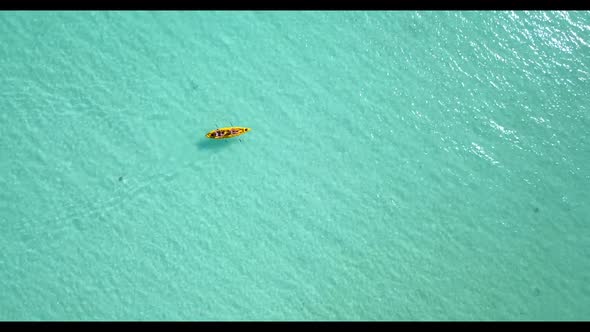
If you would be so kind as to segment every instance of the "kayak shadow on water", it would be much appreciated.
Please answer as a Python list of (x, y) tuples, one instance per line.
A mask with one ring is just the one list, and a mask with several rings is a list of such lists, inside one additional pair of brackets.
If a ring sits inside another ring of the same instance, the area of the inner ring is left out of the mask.
[(235, 143), (235, 141), (230, 139), (231, 140), (224, 140), (204, 139), (200, 139), (196, 144), (199, 149), (202, 150), (212, 150), (214, 151), (223, 149), (229, 147), (230, 145)]

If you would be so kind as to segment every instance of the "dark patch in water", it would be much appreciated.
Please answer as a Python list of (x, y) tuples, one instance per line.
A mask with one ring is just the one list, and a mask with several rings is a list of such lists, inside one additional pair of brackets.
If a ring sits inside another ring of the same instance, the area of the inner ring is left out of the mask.
[(539, 296), (541, 292), (539, 288), (535, 287), (533, 290), (533, 295), (535, 296)]
[(539, 212), (539, 208), (538, 207), (534, 207), (533, 211), (535, 212), (533, 213), (538, 213)]
[(229, 147), (231, 145), (238, 141), (233, 139), (223, 140), (204, 139), (197, 142), (197, 144), (198, 148), (204, 150), (218, 150)]
[(123, 177), (121, 175), (118, 179), (120, 182), (123, 181)]
[(193, 91), (197, 91), (199, 89), (199, 85), (196, 83), (191, 79), (190, 79), (189, 83)]

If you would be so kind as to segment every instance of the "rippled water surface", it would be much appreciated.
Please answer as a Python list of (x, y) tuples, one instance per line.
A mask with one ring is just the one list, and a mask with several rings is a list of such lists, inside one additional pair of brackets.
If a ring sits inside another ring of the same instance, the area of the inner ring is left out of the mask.
[[(4, 12), (0, 13), (0, 280), (0, 320), (587, 320), (590, 315), (589, 137), (590, 19), (589, 12), (230, 12)], [(208, 131), (231, 124), (253, 128), (241, 140), (214, 141), (203, 137)]]

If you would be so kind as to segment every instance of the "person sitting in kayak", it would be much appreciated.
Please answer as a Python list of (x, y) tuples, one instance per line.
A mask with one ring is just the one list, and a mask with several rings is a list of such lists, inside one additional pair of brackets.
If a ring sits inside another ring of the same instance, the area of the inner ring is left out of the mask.
[(226, 136), (227, 132), (225, 132), (221, 130), (217, 130), (216, 132), (215, 130), (215, 137), (221, 137)]

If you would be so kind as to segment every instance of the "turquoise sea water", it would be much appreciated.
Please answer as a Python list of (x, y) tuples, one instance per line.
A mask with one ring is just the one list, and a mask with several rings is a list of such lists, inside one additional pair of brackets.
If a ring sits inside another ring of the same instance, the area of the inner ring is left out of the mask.
[[(589, 198), (590, 12), (285, 12), (0, 12), (0, 302), (0, 320), (587, 320), (590, 316), (590, 219)], [(253, 128), (240, 140), (212, 141), (203, 136), (211, 129), (232, 124)]]

